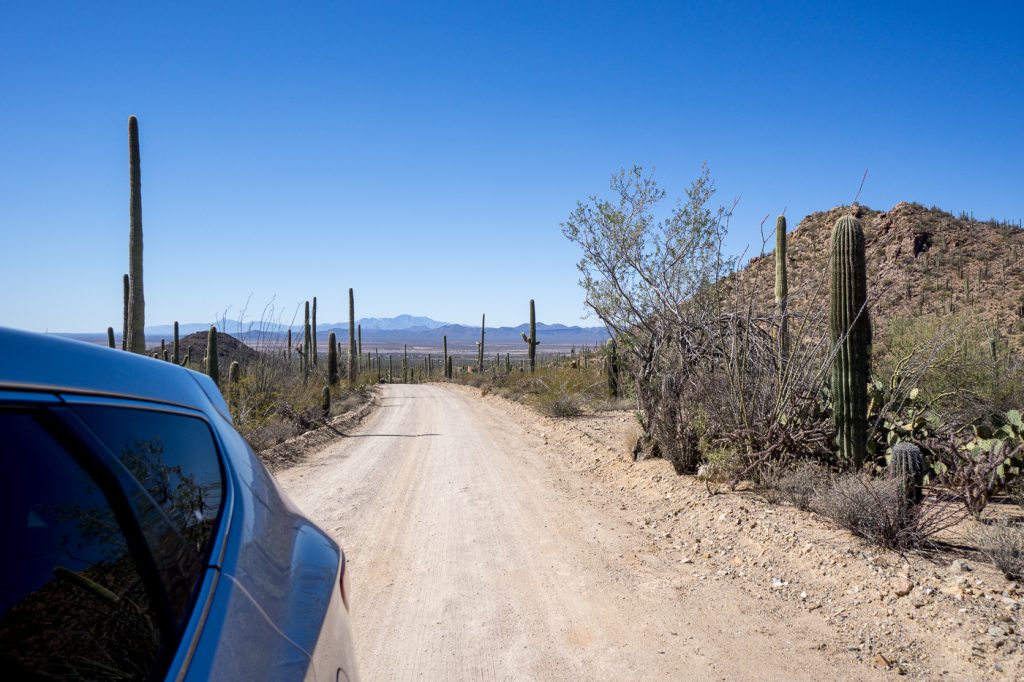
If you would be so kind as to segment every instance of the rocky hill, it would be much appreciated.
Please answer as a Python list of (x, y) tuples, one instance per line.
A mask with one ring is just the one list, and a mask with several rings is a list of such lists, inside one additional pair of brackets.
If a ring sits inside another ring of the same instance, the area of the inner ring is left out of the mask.
[[(902, 202), (885, 212), (861, 206), (845, 206), (809, 215), (788, 235), (789, 308), (793, 313), (814, 313), (827, 315), (828, 286), (831, 229), (837, 218), (853, 210), (863, 223), (866, 241), (869, 303), (877, 332), (883, 330), (885, 321), (897, 317), (968, 313), (990, 334), (994, 333), (1018, 349), (1024, 349), (1024, 229), (1009, 223), (975, 221), (967, 216), (956, 217), (937, 208)], [(774, 281), (774, 252), (753, 258), (739, 276), (751, 286), (758, 308), (772, 305)]]

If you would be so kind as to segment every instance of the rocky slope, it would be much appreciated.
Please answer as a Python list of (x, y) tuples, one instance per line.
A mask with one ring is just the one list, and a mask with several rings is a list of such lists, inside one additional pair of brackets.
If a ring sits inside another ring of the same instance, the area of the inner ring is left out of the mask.
[[(853, 210), (864, 225), (868, 260), (869, 295), (876, 332), (884, 332), (884, 321), (896, 317), (967, 312), (989, 333), (995, 333), (1020, 350), (1024, 345), (1024, 229), (1005, 223), (975, 221), (969, 217), (957, 217), (937, 209), (901, 201), (888, 211), (877, 211), (861, 206), (845, 206), (809, 215), (788, 235), (790, 310), (794, 312), (821, 312), (821, 301), (827, 300), (831, 228), (838, 217)], [(752, 285), (756, 301), (765, 308), (772, 304), (774, 281), (774, 253), (753, 258), (739, 276)]]

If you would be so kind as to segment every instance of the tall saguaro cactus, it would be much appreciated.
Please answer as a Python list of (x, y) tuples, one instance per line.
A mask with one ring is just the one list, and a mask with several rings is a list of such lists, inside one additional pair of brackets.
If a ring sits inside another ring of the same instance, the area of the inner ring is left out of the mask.
[(357, 371), (362, 363), (362, 345), (361, 324), (357, 324), (357, 355), (359, 359), (357, 366)]
[(443, 369), (444, 379), (451, 379), (450, 370), (450, 366), (447, 344), (447, 338), (445, 334), (443, 337)]
[(216, 326), (211, 326), (208, 335), (206, 369), (208, 375), (219, 387), (219, 364), (217, 346), (217, 330)]
[(528, 345), (529, 368), (532, 374), (535, 370), (536, 347), (538, 343), (536, 329), (535, 304), (533, 298), (530, 301), (530, 321), (529, 328), (530, 332), (529, 336), (522, 334), (522, 338)]
[(860, 469), (866, 457), (868, 390), (870, 364), (871, 330), (867, 305), (867, 290), (864, 234), (860, 223), (855, 217), (848, 215), (837, 219), (832, 232), (832, 267), (830, 329), (834, 355), (832, 373), (832, 387), (838, 450), (841, 459)]
[(337, 384), (339, 379), (338, 368), (338, 345), (335, 333), (330, 331), (328, 338), (328, 381), (329, 385), (333, 386)]
[(130, 277), (126, 272), (123, 276), (123, 321), (121, 345), (121, 350), (127, 350), (128, 333), (129, 325), (129, 310), (130, 288)]
[(352, 288), (349, 288), (349, 322), (348, 326), (349, 338), (348, 367), (348, 380), (349, 388), (353, 388), (356, 382), (357, 375), (356, 370), (357, 360), (357, 349), (355, 333), (355, 321), (354, 292)]
[(779, 336), (778, 340), (779, 346), (780, 364), (789, 356), (789, 339), (787, 309), (788, 295), (787, 256), (787, 223), (784, 215), (780, 215), (777, 220), (776, 231), (776, 241), (775, 260), (776, 268), (775, 291), (775, 300), (779, 315)]
[(130, 289), (129, 294), (129, 323), (126, 346), (129, 351), (144, 354), (146, 350), (144, 331), (145, 319), (145, 308), (143, 286), (143, 244), (141, 178), (138, 121), (133, 114), (128, 121), (130, 193), (129, 278)]
[(483, 314), (481, 323), (480, 338), (478, 345), (478, 369), (481, 374), (484, 370), (484, 352), (485, 330), (485, 314)]
[(620, 398), (620, 369), (616, 343), (615, 339), (613, 338), (608, 341), (607, 357), (606, 361), (607, 383), (609, 396), (613, 398)]
[(317, 298), (314, 296), (312, 300), (311, 325), (311, 355), (313, 367), (317, 365), (318, 358), (317, 337)]
[(181, 364), (180, 351), (179, 325), (178, 321), (174, 321), (173, 326), (172, 351), (172, 362), (175, 364)]

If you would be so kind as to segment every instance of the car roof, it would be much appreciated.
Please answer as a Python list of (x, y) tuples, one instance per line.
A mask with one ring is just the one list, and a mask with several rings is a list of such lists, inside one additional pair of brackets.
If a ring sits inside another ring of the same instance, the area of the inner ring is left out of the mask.
[(218, 389), (210, 377), (168, 362), (99, 345), (48, 334), (41, 334), (0, 327), (0, 389), (100, 395), (145, 400), (187, 407), (207, 413), (214, 409), (230, 421), (229, 411)]

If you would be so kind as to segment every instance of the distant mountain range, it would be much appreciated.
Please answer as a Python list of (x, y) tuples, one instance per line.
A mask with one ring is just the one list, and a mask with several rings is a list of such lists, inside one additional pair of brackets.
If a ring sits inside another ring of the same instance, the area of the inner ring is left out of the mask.
[[(446, 336), (450, 351), (475, 349), (480, 335), (480, 327), (439, 322), (428, 317), (405, 315), (387, 318), (362, 318), (356, 321), (361, 328), (364, 352), (371, 349), (401, 349), (405, 344), (412, 348), (440, 348)], [(609, 338), (604, 327), (585, 327), (537, 323), (541, 353), (547, 349), (599, 345)], [(286, 342), (289, 326), (275, 323), (240, 323), (236, 320), (221, 320), (216, 322), (219, 330), (233, 336), (254, 347)], [(485, 345), (490, 348), (526, 348), (520, 334), (528, 333), (529, 325), (525, 323), (514, 327), (486, 327)], [(343, 343), (348, 337), (348, 321), (335, 323), (321, 323), (317, 325), (317, 343), (323, 345), (332, 330)], [(169, 342), (173, 335), (173, 325), (153, 325), (145, 328), (148, 345), (158, 345), (162, 338)], [(73, 333), (60, 335), (96, 343), (106, 343), (106, 333)], [(179, 335), (183, 337), (193, 333), (208, 331), (210, 323), (179, 324)], [(296, 341), (302, 330), (301, 324), (290, 327)], [(120, 331), (116, 330), (116, 339), (120, 344)]]

